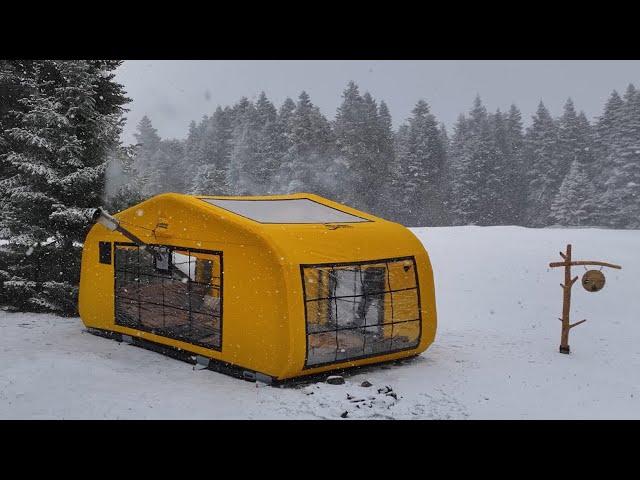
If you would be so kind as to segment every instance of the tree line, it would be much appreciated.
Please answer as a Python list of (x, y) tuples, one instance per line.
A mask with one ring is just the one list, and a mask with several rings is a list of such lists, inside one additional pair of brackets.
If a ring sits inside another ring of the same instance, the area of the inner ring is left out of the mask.
[(592, 122), (568, 98), (561, 115), (555, 119), (541, 101), (528, 127), (524, 129), (521, 111), (514, 104), (506, 111), (488, 112), (478, 96), (467, 113), (460, 115), (450, 135), (443, 124), (438, 121), (425, 100), (418, 101), (407, 120), (395, 131), (388, 107), (350, 81), (344, 91), (334, 119), (327, 119), (304, 91), (295, 101), (288, 97), (278, 109), (262, 92), (254, 103), (245, 97), (232, 106), (218, 107), (213, 114), (191, 122), (186, 139), (161, 139), (147, 115), (137, 126), (136, 141), (127, 160), (126, 179), (113, 194), (124, 205), (163, 191), (218, 195), (258, 195), (306, 191), (316, 193), (410, 226), (480, 225), (565, 226), (597, 226), (617, 228), (640, 228), (640, 94), (632, 84), (622, 96), (613, 90), (601, 115)]
[(334, 119), (328, 120), (305, 92), (277, 107), (263, 93), (254, 101), (243, 98), (233, 105), (221, 107), (191, 125), (185, 139), (161, 139), (147, 116), (138, 125), (135, 145), (125, 145), (120, 141), (128, 101), (124, 87), (115, 81), (115, 71), (122, 62), (110, 60), (0, 60), (0, 304), (4, 308), (76, 314), (82, 243), (91, 224), (87, 215), (99, 204), (115, 212), (158, 192), (171, 191), (198, 194), (238, 195), (313, 192), (402, 223), (417, 226), (518, 224), (529, 226), (564, 225), (594, 225), (619, 228), (640, 228), (640, 93), (631, 85), (622, 96), (613, 91), (599, 117), (592, 123), (568, 100), (560, 117), (554, 118), (542, 103), (525, 130), (518, 107), (489, 113), (478, 97), (467, 114), (461, 115), (450, 135), (421, 99), (401, 126), (394, 130), (388, 106), (349, 82)]

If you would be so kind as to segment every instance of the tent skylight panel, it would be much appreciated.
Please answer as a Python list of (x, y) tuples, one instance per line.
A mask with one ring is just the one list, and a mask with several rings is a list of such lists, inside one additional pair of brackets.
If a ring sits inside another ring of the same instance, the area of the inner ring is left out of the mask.
[(342, 211), (305, 198), (273, 200), (266, 199), (262, 200), (258, 199), (237, 200), (229, 199), (201, 198), (206, 202), (255, 221), (262, 223), (303, 224), (348, 223), (370, 222), (371, 221)]

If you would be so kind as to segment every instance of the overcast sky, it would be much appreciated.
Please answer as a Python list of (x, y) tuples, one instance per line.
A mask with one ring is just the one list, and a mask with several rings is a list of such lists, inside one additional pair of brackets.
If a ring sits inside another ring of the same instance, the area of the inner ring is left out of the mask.
[(396, 127), (408, 117), (413, 106), (420, 98), (426, 100), (439, 121), (451, 128), (459, 114), (468, 110), (476, 94), (480, 95), (488, 110), (507, 109), (513, 102), (520, 108), (527, 124), (541, 99), (555, 116), (559, 114), (566, 99), (571, 96), (578, 109), (583, 110), (590, 119), (600, 114), (604, 103), (613, 89), (623, 92), (630, 82), (640, 88), (640, 61), (357, 61), (174, 61), (125, 61), (116, 74), (118, 81), (124, 84), (132, 101), (124, 134), (124, 141), (132, 142), (136, 125), (143, 115), (148, 115), (162, 138), (185, 138), (190, 121), (212, 113), (218, 105), (231, 105), (244, 96), (253, 99), (263, 90), (278, 107), (288, 95), (295, 99), (302, 90), (307, 90), (312, 100), (328, 118), (332, 119), (341, 100), (341, 93), (349, 80), (355, 80), (362, 92), (369, 91), (376, 99), (387, 101)]

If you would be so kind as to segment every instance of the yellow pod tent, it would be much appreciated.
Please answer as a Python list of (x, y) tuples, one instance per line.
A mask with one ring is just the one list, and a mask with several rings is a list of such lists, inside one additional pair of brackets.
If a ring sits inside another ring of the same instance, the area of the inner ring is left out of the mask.
[(79, 308), (82, 321), (91, 331), (162, 346), (191, 354), (211, 365), (224, 365), (250, 379), (278, 380), (416, 355), (425, 350), (435, 339), (436, 315), (433, 276), (428, 254), (415, 236), (405, 227), (311, 194), (246, 197), (195, 196), (169, 193), (158, 195), (115, 215), (116, 221), (148, 246), (138, 245), (119, 232), (98, 224), (92, 226), (83, 247)]

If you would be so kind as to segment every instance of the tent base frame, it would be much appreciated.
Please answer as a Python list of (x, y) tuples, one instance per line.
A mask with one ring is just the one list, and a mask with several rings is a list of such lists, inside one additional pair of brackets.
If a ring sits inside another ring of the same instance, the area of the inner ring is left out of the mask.
[(383, 369), (401, 365), (416, 358), (419, 354), (399, 359), (378, 362), (371, 364), (346, 367), (324, 372), (304, 375), (292, 378), (280, 379), (226, 362), (174, 347), (109, 330), (87, 327), (88, 332), (95, 335), (149, 350), (194, 365), (202, 365), (206, 369), (251, 382), (259, 382), (276, 387), (290, 387), (294, 388), (320, 382), (325, 382), (328, 376), (337, 375), (352, 375), (364, 373), (376, 369)]
[(124, 342), (134, 346), (142, 348), (194, 365), (202, 365), (206, 369), (225, 374), (237, 378), (252, 382), (261, 382), (267, 384), (272, 385), (278, 382), (274, 377), (258, 372), (246, 369), (242, 367), (226, 362), (200, 355), (196, 353), (129, 335), (107, 330), (88, 327), (87, 331), (92, 334), (120, 342)]

